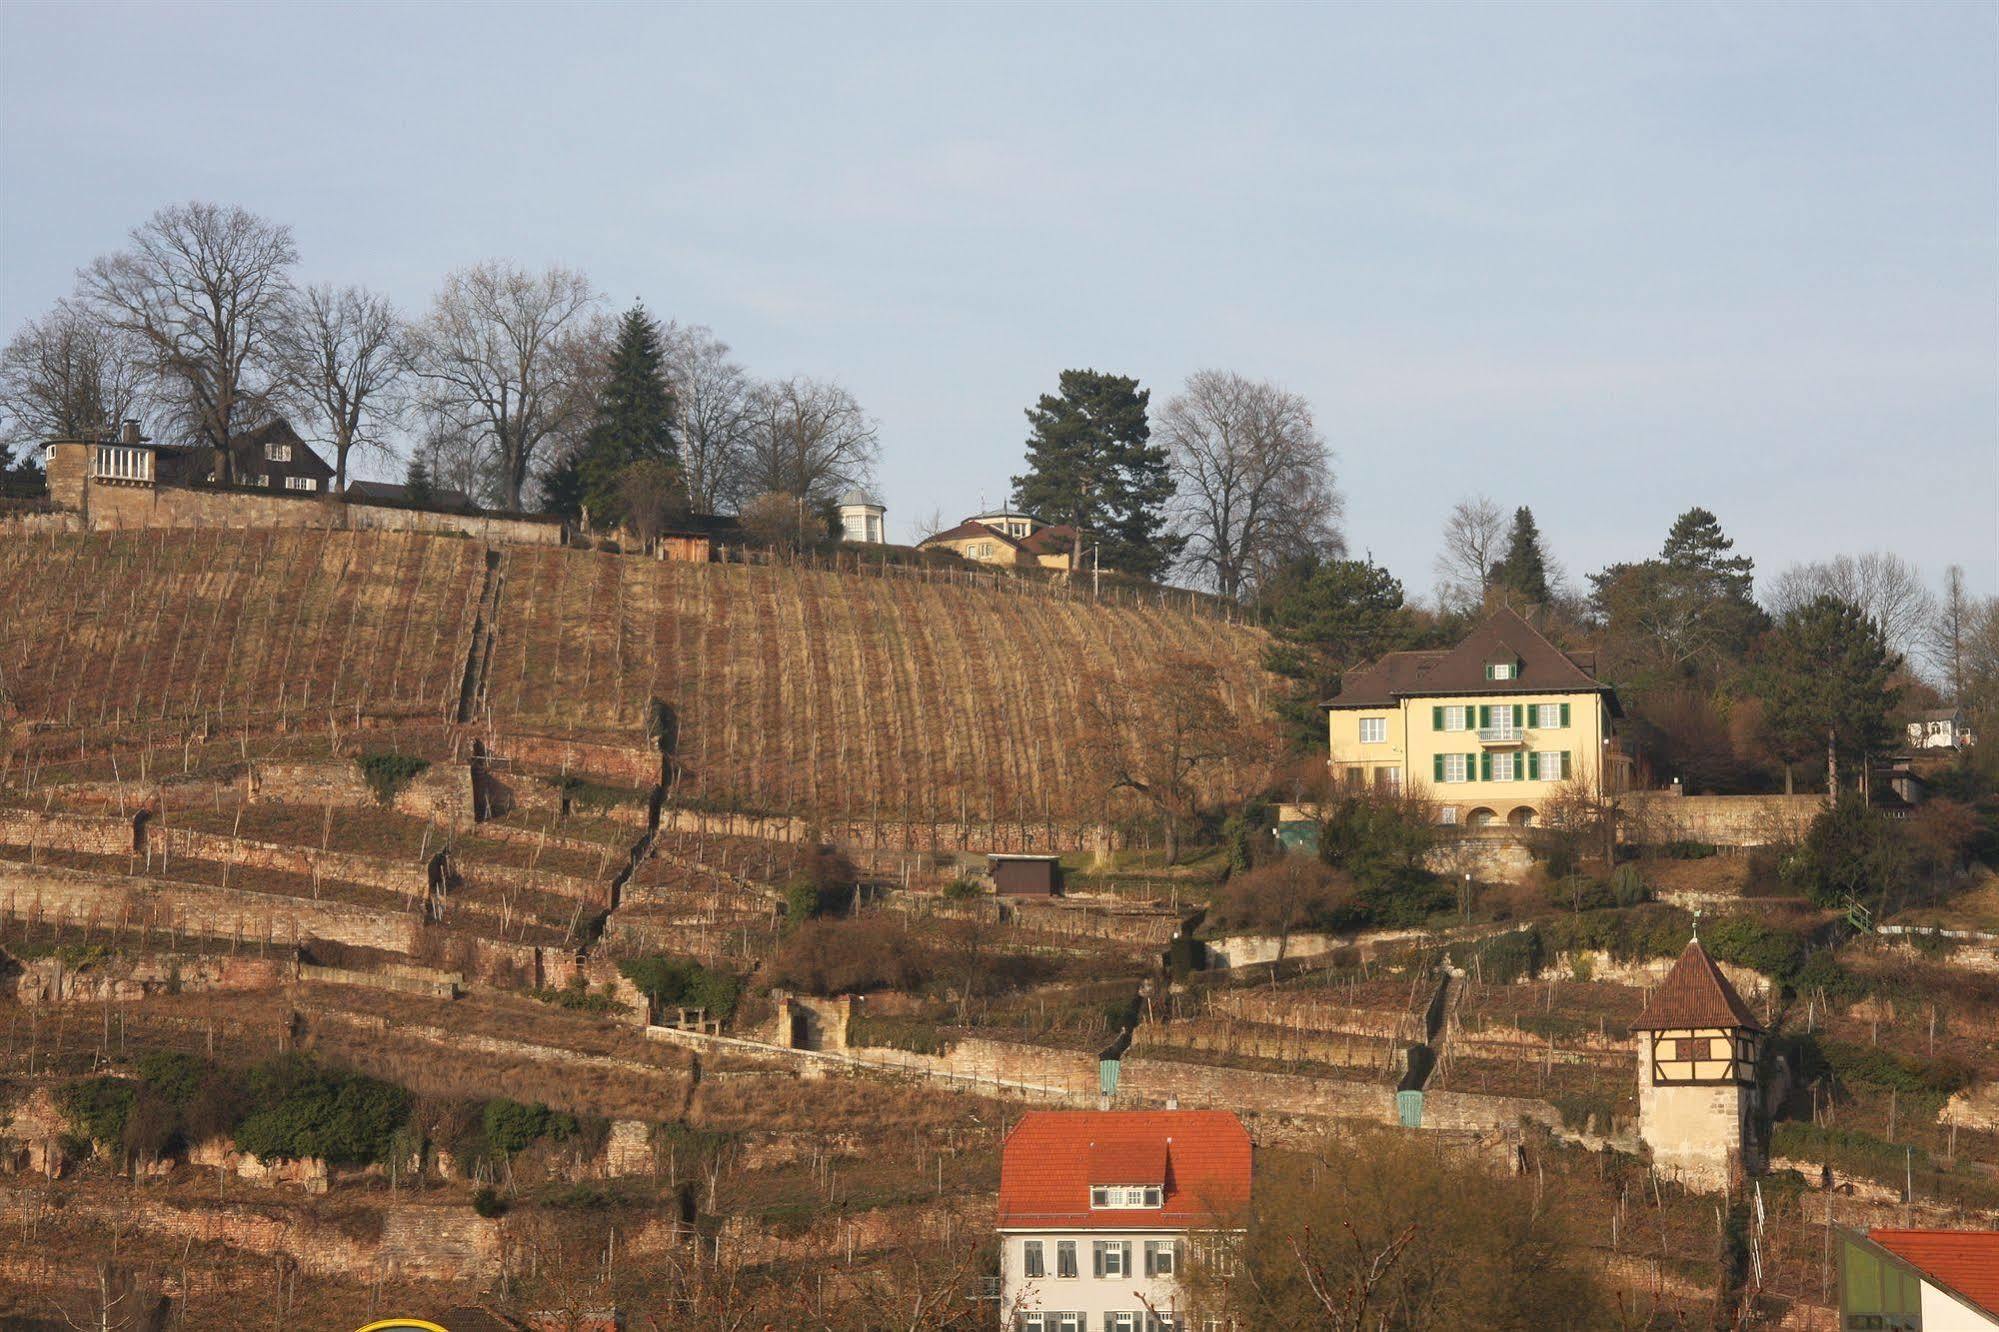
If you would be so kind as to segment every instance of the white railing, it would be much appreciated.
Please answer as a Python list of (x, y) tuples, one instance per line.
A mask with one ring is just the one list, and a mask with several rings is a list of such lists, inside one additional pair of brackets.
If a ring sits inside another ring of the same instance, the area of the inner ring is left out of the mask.
[(1484, 743), (1510, 743), (1525, 739), (1525, 728), (1514, 727), (1510, 722), (1506, 724), (1481, 727), (1478, 730), (1478, 738)]

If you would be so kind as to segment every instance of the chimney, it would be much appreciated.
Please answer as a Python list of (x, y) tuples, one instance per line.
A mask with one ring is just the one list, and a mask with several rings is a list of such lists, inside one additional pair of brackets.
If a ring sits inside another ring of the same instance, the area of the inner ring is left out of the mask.
[(140, 431), (140, 423), (138, 419), (127, 418), (123, 423), (119, 443), (129, 445), (136, 445), (142, 442)]

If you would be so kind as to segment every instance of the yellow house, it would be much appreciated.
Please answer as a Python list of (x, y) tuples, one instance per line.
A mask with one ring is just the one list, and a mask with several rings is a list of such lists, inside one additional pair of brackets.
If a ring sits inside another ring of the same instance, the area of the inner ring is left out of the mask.
[(1611, 722), (1622, 713), (1612, 688), (1596, 679), (1581, 657), (1561, 651), (1511, 609), (1501, 609), (1452, 649), (1391, 652), (1346, 674), (1336, 697), (1328, 701), (1329, 768), (1349, 789), (1425, 786), (1444, 823), (1478, 826), (1501, 822), (1527, 827), (1537, 821), (1546, 800), (1566, 781), (1611, 791), (1623, 789), (1625, 761), (1611, 750)]

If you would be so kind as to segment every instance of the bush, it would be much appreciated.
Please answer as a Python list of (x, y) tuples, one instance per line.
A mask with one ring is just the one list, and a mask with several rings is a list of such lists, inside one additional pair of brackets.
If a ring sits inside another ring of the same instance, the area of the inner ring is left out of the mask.
[(949, 1040), (935, 1024), (914, 1019), (876, 1016), (856, 1013), (848, 1025), (848, 1041), (850, 1046), (898, 1049), (925, 1055), (939, 1055), (945, 1052)]
[(128, 1120), (137, 1096), (140, 1085), (129, 1079), (106, 1075), (72, 1084), (57, 1095), (58, 1103), (76, 1135), (107, 1151), (122, 1146)]
[(1436, 829), (1414, 806), (1398, 800), (1349, 795), (1336, 803), (1320, 831), (1320, 855), (1325, 862), (1348, 871), (1363, 888), (1406, 880), (1421, 872), (1421, 863), (1436, 841)]
[(1538, 975), (1545, 963), (1544, 943), (1540, 932), (1531, 926), (1475, 941), (1453, 943), (1447, 950), (1448, 959), (1460, 970), (1474, 971), (1484, 984), (1502, 985)]
[[(1612, 895), (1607, 883), (1588, 874), (1572, 873), (1551, 881), (1547, 887), (1552, 904), (1576, 912), (1600, 909), (1613, 905)], [(1556, 862), (1550, 858), (1549, 869), (1553, 873)]]
[(568, 984), (559, 988), (535, 988), (527, 993), (538, 1001), (573, 1011), (597, 1014), (612, 1013), (623, 1008), (608, 985), (601, 991), (592, 991), (583, 976), (579, 974), (572, 977)]
[(732, 1014), (739, 996), (740, 983), (736, 977), (726, 972), (711, 970), (690, 959), (655, 955), (621, 962), (619, 971), (656, 1006), (681, 1006), (706, 1009), (711, 1016), (724, 1019)]
[(541, 1138), (561, 1141), (573, 1137), (578, 1129), (577, 1121), (571, 1115), (553, 1111), (541, 1103), (520, 1103), (503, 1097), (486, 1102), (481, 1116), (483, 1132), (490, 1151), (510, 1156), (523, 1150)]
[(1617, 866), (1611, 873), (1608, 884), (1608, 888), (1611, 904), (1620, 907), (1630, 907), (1638, 905), (1647, 900), (1649, 894), (1642, 873), (1636, 864), (1626, 863)]
[(508, 1210), (508, 1205), (491, 1186), (481, 1186), (474, 1192), (471, 1205), (478, 1216), (488, 1219), (496, 1219)]
[(883, 918), (806, 921), (788, 936), (770, 960), (766, 973), (770, 984), (820, 996), (888, 989), (910, 989), (922, 984), (932, 972), (932, 960), (926, 950), (900, 926)]
[(1801, 934), (1773, 926), (1751, 916), (1726, 916), (1705, 924), (1703, 941), (1712, 955), (1720, 960), (1747, 967), (1787, 985), (1792, 983), (1805, 961), (1807, 942)]
[(981, 885), (972, 879), (958, 878), (945, 886), (942, 895), (948, 901), (968, 901), (982, 896), (984, 891)]
[(363, 777), (373, 792), (378, 803), (384, 807), (392, 805), (398, 793), (430, 766), (428, 760), (392, 752), (361, 755), (358, 762)]
[(1802, 843), (1784, 862), (1784, 878), (1821, 907), (1841, 907), (1849, 900), (1879, 904), (1908, 885), (1912, 859), (1907, 835), (1898, 825), (1855, 796), (1844, 796), (1814, 818)]
[(252, 1111), (236, 1128), (236, 1145), (264, 1160), (319, 1157), (336, 1164), (362, 1164), (382, 1158), (394, 1133), (409, 1118), (410, 1096), (400, 1087), (359, 1075), (321, 1068), (311, 1056), (293, 1053), (253, 1066), (248, 1079)]
[(1655, 849), (1655, 854), (1660, 858), (1679, 860), (1697, 860), (1709, 858), (1719, 854), (1716, 845), (1688, 839), (1676, 839), (1659, 844)]
[(785, 918), (788, 929), (807, 921), (843, 910), (852, 900), (859, 876), (852, 864), (841, 854), (828, 848), (814, 846), (803, 858), (798, 868), (787, 881), (784, 888)]

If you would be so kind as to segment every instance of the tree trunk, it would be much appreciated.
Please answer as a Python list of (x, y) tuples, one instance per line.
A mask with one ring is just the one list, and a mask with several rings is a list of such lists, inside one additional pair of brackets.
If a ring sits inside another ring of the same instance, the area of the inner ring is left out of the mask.
[(1792, 761), (1788, 760), (1783, 761), (1784, 777), (1784, 795), (1789, 796), (1795, 794), (1794, 785), (1794, 773)]
[(1171, 813), (1163, 815), (1164, 833), (1165, 865), (1170, 866), (1177, 865), (1178, 851), (1177, 821)]
[(1827, 788), (1829, 798), (1836, 801), (1838, 796), (1838, 780), (1837, 735), (1835, 731), (1829, 731), (1827, 745)]

